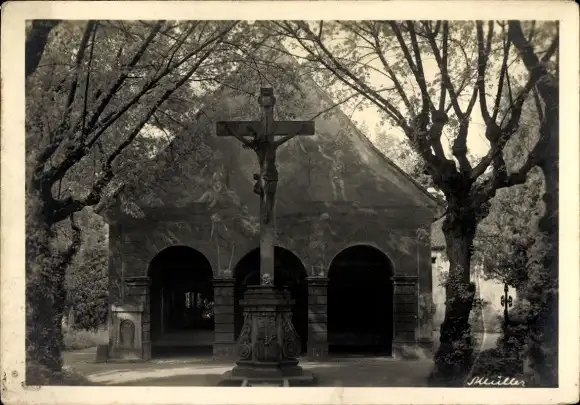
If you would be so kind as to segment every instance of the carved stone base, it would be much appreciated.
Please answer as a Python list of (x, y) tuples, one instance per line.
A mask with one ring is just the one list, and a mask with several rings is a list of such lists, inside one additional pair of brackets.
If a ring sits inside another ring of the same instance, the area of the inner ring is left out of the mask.
[(278, 289), (269, 285), (249, 286), (244, 296), (240, 303), (244, 310), (244, 321), (237, 345), (238, 360), (235, 367), (223, 376), (228, 383), (237, 383), (241, 385), (255, 385), (267, 381), (283, 384), (312, 384), (315, 376), (299, 367), (297, 358), (301, 347), (298, 336), (292, 323), (292, 307), (294, 303), (290, 296), (290, 291)]

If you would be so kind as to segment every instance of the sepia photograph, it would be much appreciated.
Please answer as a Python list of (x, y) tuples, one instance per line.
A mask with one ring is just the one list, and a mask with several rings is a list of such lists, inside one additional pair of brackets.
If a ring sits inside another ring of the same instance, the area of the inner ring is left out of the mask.
[[(291, 387), (284, 396), (276, 389), (259, 403), (554, 403), (574, 403), (578, 395), (578, 9), (568, 2), (536, 1), (527, 18), (514, 18), (521, 9), (499, 2), (433, 2), (422, 12), (410, 2), (373, 2), (380, 12), (357, 2), (69, 2), (11, 2), (2, 13), (2, 390), (9, 402), (57, 403), (67, 391), (89, 386), (91, 394), (76, 394), (75, 403), (137, 402), (160, 387), (187, 389), (180, 398), (154, 396), (159, 403), (219, 403), (187, 392), (224, 393), (220, 403), (258, 403), (262, 395), (243, 387)], [(513, 10), (475, 16), (476, 3), (489, 3), (492, 10)], [(110, 387), (142, 387), (117, 398)], [(452, 396), (428, 393), (434, 388), (454, 388)], [(407, 389), (408, 394), (390, 398), (389, 388)], [(326, 388), (326, 395), (307, 394), (315, 388)], [(362, 395), (342, 396), (351, 387)], [(264, 4), (280, 9), (269, 16)], [(367, 388), (385, 388), (376, 397)], [(560, 143), (561, 119), (566, 133)]]

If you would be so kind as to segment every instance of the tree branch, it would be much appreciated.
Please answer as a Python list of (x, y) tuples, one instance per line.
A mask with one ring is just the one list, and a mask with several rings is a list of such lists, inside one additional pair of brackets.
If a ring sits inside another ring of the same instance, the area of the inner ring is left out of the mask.
[[(449, 26), (446, 20), (443, 24), (443, 34), (442, 61), (441, 63), (445, 70), (449, 69), (448, 68), (448, 46)], [(444, 80), (441, 77), (441, 90), (439, 104), (439, 111), (443, 111), (445, 107), (445, 102), (447, 93)], [(435, 36), (438, 34), (434, 33), (432, 34)]]
[(374, 38), (374, 48), (383, 66), (387, 72), (390, 78), (393, 82), (396, 89), (403, 102), (411, 114), (415, 114), (415, 111), (404, 91), (398, 79), (387, 61), (380, 45), (379, 40), (378, 33), (375, 31), (372, 32), (374, 33), (370, 35)]
[[(501, 97), (502, 99), (504, 80), (508, 70), (507, 63), (510, 49), (511, 41), (509, 36), (504, 35), (504, 52), (498, 85), (492, 116), (492, 120), (496, 120), (499, 112)], [(503, 30), (503, 31), (505, 35), (505, 30)]]
[(434, 108), (427, 90), (423, 68), (414, 28), (412, 21), (408, 21), (407, 26), (410, 33), (413, 52), (415, 55), (415, 62), (405, 42), (400, 29), (396, 22), (389, 22), (391, 28), (395, 34), (405, 58), (419, 86), (421, 94), (422, 104), (422, 111), (427, 111), (434, 110)]
[(60, 20), (32, 20), (30, 31), (26, 34), (25, 49), (25, 77), (27, 78), (36, 71), (41, 60), (50, 34), (55, 27), (62, 21)]
[(102, 173), (98, 180), (94, 183), (92, 189), (87, 196), (80, 200), (70, 198), (60, 203), (58, 208), (55, 213), (54, 217), (56, 222), (60, 221), (71, 214), (80, 210), (84, 207), (94, 205), (98, 203), (102, 197), (102, 193), (114, 176), (113, 167), (113, 163), (120, 155), (133, 141), (139, 134), (145, 125), (164, 102), (192, 76), (203, 62), (206, 59), (210, 56), (213, 50), (209, 49), (200, 58), (194, 66), (178, 81), (170, 88), (152, 105), (125, 140), (121, 142), (102, 164)]
[(140, 92), (136, 95), (120, 109), (95, 125), (93, 130), (95, 134), (92, 140), (88, 143), (87, 147), (91, 147), (101, 134), (130, 108), (138, 102), (141, 98), (144, 95), (157, 85), (160, 80), (178, 68), (192, 57), (205, 49), (210, 45), (214, 43), (227, 34), (233, 27), (233, 25), (222, 31), (215, 37), (207, 41), (202, 45), (189, 53), (185, 56), (170, 69), (165, 69), (161, 74), (154, 78), (148, 83), (144, 85)]
[[(559, 34), (556, 35), (543, 58), (540, 60), (535, 53), (531, 43), (527, 41), (524, 35), (519, 21), (508, 21), (509, 29), (508, 34), (521, 57), (524, 64), (530, 73), (530, 76), (538, 80), (538, 90), (545, 102), (551, 105), (558, 103), (558, 89), (553, 77), (547, 70), (545, 64), (557, 50), (559, 45)], [(542, 80), (538, 79), (546, 78)]]
[(74, 214), (70, 214), (69, 217), (71, 229), (72, 230), (71, 243), (64, 252), (59, 255), (59, 260), (55, 267), (62, 276), (71, 263), (75, 256), (79, 252), (82, 242), (82, 230), (76, 221)]
[(495, 171), (487, 180), (476, 187), (474, 189), (475, 202), (477, 206), (482, 205), (491, 200), (499, 189), (525, 183), (527, 179), (527, 175), (533, 168), (539, 164), (541, 157), (541, 152), (545, 149), (546, 145), (547, 137), (543, 135), (541, 130), (541, 135), (533, 150), (529, 154), (526, 160), (520, 169), (508, 175), (506, 171)]
[(75, 58), (75, 62), (73, 70), (73, 76), (69, 87), (67, 99), (62, 117), (54, 132), (51, 137), (52, 141), (38, 154), (36, 166), (40, 169), (42, 169), (42, 167), (60, 146), (65, 137), (66, 132), (70, 126), (70, 116), (72, 111), (74, 99), (75, 99), (78, 86), (78, 79), (80, 75), (81, 66), (88, 43), (95, 25), (95, 21), (89, 21), (86, 27)]
[(355, 97), (361, 95), (357, 92), (354, 93), (336, 103), (333, 104), (329, 107), (319, 112), (312, 117), (307, 120), (311, 121), (331, 110), (341, 105)]
[(477, 86), (479, 90), (479, 97), (481, 113), (485, 123), (487, 123), (492, 120), (488, 110), (485, 89), (485, 79), (488, 59), (491, 47), (491, 42), (493, 31), (493, 21), (488, 22), (488, 33), (484, 49), (483, 28), (483, 21), (477, 21), (476, 25), (478, 53), (478, 62), (477, 66), (478, 70), (478, 75)]
[(544, 114), (542, 109), (541, 102), (540, 98), (538, 94), (537, 87), (534, 87), (533, 91), (534, 101), (538, 115), (539, 121), (542, 122), (544, 121)]
[(308, 37), (308, 41), (314, 42), (328, 59), (330, 63), (309, 47), (295, 29), (287, 22), (272, 22), (277, 26), (281, 28), (286, 34), (297, 41), (310, 55), (311, 59), (321, 64), (333, 73), (336, 78), (348, 86), (357, 91), (387, 114), (403, 128), (409, 129), (404, 118), (398, 110), (389, 101), (382, 97), (359, 78), (342, 65), (322, 43), (317, 41), (316, 35), (309, 29), (307, 25), (298, 23), (300, 29), (304, 30)]
[(448, 64), (444, 64), (434, 37), (431, 31), (429, 31), (428, 36), (428, 41), (433, 51), (433, 53), (442, 76), (442, 81), (446, 88), (449, 93), (450, 98), (450, 102), (458, 118), (462, 120), (466, 118), (461, 109), (458, 103), (458, 95), (456, 92), (449, 76), (447, 65)]
[(93, 31), (96, 26), (96, 21), (89, 21), (84, 32), (76, 57), (73, 72), (73, 77), (70, 84), (69, 91), (61, 126), (59, 126), (61, 130), (68, 128), (70, 115), (72, 111), (72, 105), (76, 96), (78, 85), (78, 81), (81, 71), (81, 66), (88, 43)]
[(95, 23), (95, 27), (92, 34), (91, 45), (91, 49), (89, 53), (89, 60), (87, 66), (87, 70), (85, 82), (84, 97), (82, 116), (82, 126), (81, 131), (83, 135), (82, 140), (84, 143), (84, 137), (86, 134), (86, 118), (88, 98), (88, 93), (90, 82), (90, 77), (91, 73), (94, 50), (95, 44), (95, 38), (98, 26), (98, 23)]
[(153, 41), (155, 37), (162, 27), (165, 22), (163, 21), (158, 21), (152, 29), (146, 39), (142, 43), (137, 52), (133, 56), (127, 65), (126, 68), (122, 69), (120, 74), (110, 88), (105, 93), (97, 107), (94, 110), (89, 121), (88, 128), (92, 128), (96, 125), (97, 121), (111, 100), (126, 80), (131, 70), (141, 59), (149, 46)]
[[(157, 77), (150, 82), (144, 85), (140, 92), (136, 95), (123, 106), (113, 112), (107, 117), (93, 128), (90, 128), (94, 135), (86, 144), (75, 142), (71, 138), (71, 148), (61, 163), (55, 167), (51, 168), (47, 174), (55, 181), (64, 176), (67, 171), (87, 153), (100, 138), (103, 133), (118, 119), (122, 116), (132, 107), (152, 88), (152, 84), (156, 84), (162, 77)], [(193, 72), (206, 60), (208, 56), (214, 49), (210, 48), (194, 65)], [(216, 37), (207, 42), (195, 51), (199, 52), (213, 43), (220, 38)], [(222, 36), (227, 34), (233, 27), (233, 25), (220, 32)], [(175, 69), (186, 61), (185, 57), (172, 68)], [(193, 56), (194, 51), (189, 57)]]
[(421, 55), (416, 36), (414, 22), (412, 21), (407, 21), (407, 27), (410, 34), (412, 47), (415, 58), (416, 65), (418, 76), (418, 83), (421, 91), (422, 105), (422, 109), (429, 109), (433, 112), (435, 110), (426, 85), (426, 82)]
[(529, 93), (537, 82), (537, 78), (531, 76), (518, 96), (508, 109), (510, 113), (510, 118), (506, 124), (501, 127), (494, 121), (490, 120), (486, 127), (486, 137), (490, 142), (491, 147), (488, 152), (476, 166), (473, 170), (470, 177), (473, 181), (486, 171), (490, 163), (495, 162), (500, 166), (502, 165), (503, 157), (501, 156), (503, 149), (509, 140), (518, 129), (523, 105)]

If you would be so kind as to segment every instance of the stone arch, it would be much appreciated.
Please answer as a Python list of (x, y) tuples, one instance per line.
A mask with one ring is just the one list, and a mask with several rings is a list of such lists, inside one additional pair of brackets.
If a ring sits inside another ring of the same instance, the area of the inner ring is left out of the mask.
[(380, 246), (376, 242), (372, 241), (351, 241), (351, 242), (336, 246), (335, 248), (330, 251), (329, 257), (331, 258), (327, 265), (327, 271), (326, 275), (327, 277), (331, 265), (335, 258), (345, 250), (359, 246), (363, 246), (374, 249), (376, 251), (380, 252), (389, 263), (390, 267), (392, 270), (393, 275), (397, 273), (397, 261), (395, 260), (396, 254), (393, 250)]
[(338, 253), (333, 259), (330, 265), (328, 275), (328, 339), (330, 352), (361, 352), (386, 355), (392, 355), (393, 325), (394, 318), (393, 309), (393, 270), (392, 261), (379, 249), (370, 245), (351, 245)]
[[(275, 265), (274, 284), (279, 287), (286, 287), (290, 290), (292, 298), (295, 302), (293, 309), (293, 324), (300, 338), (303, 352), (305, 351), (308, 334), (308, 301), (307, 272), (299, 257), (293, 251), (276, 245), (274, 253)], [(243, 313), (239, 302), (243, 297), (244, 290), (249, 285), (256, 285), (260, 283), (259, 270), (260, 261), (259, 248), (255, 248), (242, 257), (234, 269), (235, 284), (234, 303), (234, 335), (237, 340), (243, 321)]]
[(209, 260), (199, 251), (188, 246), (180, 245), (174, 245), (161, 250), (151, 261), (148, 268), (148, 275), (150, 279), (149, 296), (150, 322), (152, 351), (154, 356), (170, 353), (204, 349), (211, 349), (213, 338), (214, 323), (213, 318), (213, 272)]
[(196, 251), (203, 255), (205, 259), (209, 262), (214, 278), (217, 270), (216, 261), (213, 257), (211, 246), (206, 241), (194, 239), (192, 240), (188, 238), (173, 240), (162, 235), (158, 235), (152, 238), (152, 243), (146, 245), (147, 251), (144, 261), (148, 273), (150, 270), (150, 265), (157, 256), (168, 249), (178, 247), (185, 247)]

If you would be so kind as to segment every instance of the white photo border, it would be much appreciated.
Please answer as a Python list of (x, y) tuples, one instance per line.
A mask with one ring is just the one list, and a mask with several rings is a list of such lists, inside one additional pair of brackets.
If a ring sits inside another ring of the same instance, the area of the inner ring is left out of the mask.
[[(436, 404), (533, 404), (572, 403), (578, 399), (579, 351), (579, 194), (579, 52), (578, 7), (574, 2), (554, 1), (482, 1), (146, 1), (28, 1), (7, 3), (2, 6), (1, 47), (2, 102), (1, 107), (1, 292), (1, 332), (2, 397), (7, 403), (46, 404), (265, 404), (384, 404), (407, 403)], [(369, 19), (484, 20), (497, 19), (560, 20), (560, 130), (563, 135), (560, 142), (560, 286), (559, 387), (553, 389), (523, 388), (291, 388), (282, 396), (279, 388), (169, 387), (24, 387), (25, 361), (24, 315), (25, 301), (24, 261), (25, 231), (24, 219), (25, 149), (24, 122), (25, 118), (24, 65), (25, 21), (32, 19), (85, 20), (89, 19), (170, 20), (203, 19), (292, 20), (337, 19), (360, 20)]]

